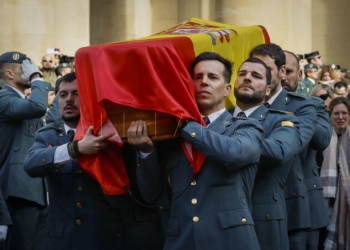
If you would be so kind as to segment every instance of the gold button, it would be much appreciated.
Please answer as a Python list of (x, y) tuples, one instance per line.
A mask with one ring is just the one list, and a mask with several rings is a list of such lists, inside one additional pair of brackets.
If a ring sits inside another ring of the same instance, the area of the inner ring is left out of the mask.
[(82, 174), (82, 170), (79, 169), (78, 172), (78, 174)]
[(246, 223), (246, 218), (242, 218), (241, 222), (242, 220), (242, 223)]
[(196, 180), (193, 180), (191, 183), (192, 186), (195, 186), (196, 184)]
[(81, 225), (81, 223), (82, 223), (80, 219), (77, 219), (76, 222), (77, 225)]
[(196, 216), (192, 218), (194, 219), (193, 220), (194, 222), (198, 222), (199, 220), (200, 219)]
[(293, 195), (294, 196), (298, 195), (294, 192)]
[(313, 188), (316, 188), (316, 185), (313, 185)]
[(82, 203), (79, 202), (76, 204), (78, 208), (81, 208), (82, 207)]
[(161, 206), (160, 205), (159, 210), (163, 210), (163, 207)]
[(191, 132), (191, 137), (195, 137), (196, 135), (197, 134), (193, 132), (192, 134)]
[(46, 159), (42, 159), (42, 163), (46, 163)]
[(121, 234), (117, 234), (117, 237), (120, 238), (121, 236)]
[(78, 186), (77, 189), (78, 191), (82, 191), (83, 188), (80, 186)]
[(270, 214), (266, 214), (266, 218), (269, 219), (270, 218)]
[(194, 197), (191, 201), (192, 204), (197, 204), (197, 199), (195, 198)]
[(140, 167), (140, 164), (138, 162), (137, 167)]

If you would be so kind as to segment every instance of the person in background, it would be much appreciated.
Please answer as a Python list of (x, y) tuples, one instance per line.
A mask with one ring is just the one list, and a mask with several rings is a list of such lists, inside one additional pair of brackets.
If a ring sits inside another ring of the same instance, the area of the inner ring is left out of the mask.
[[(27, 250), (38, 249), (44, 249), (44, 245), (45, 229), (47, 214), (46, 184), (44, 178), (32, 178), (27, 175), (23, 168), (24, 159), (30, 147), (34, 142), (34, 136), (38, 128), (37, 123), (38, 118), (42, 117), (47, 112), (48, 92), (50, 84), (44, 81), (40, 76), (39, 70), (33, 61), (26, 57), (26, 55), (18, 52), (6, 52), (0, 56), (0, 76), (6, 83), (2, 91), (0, 91), (0, 150), (2, 157), (0, 157), (0, 183), (1, 189), (13, 222), (13, 226), (9, 228), (7, 237), (4, 246), (5, 249)], [(25, 99), (24, 90), (30, 87), (32, 91), (30, 99)]]
[(305, 54), (305, 59), (307, 59), (308, 63), (316, 64), (319, 67), (317, 68), (322, 68), (324, 63), (323, 62), (322, 56), (320, 55), (318, 51), (315, 51), (308, 54)]
[(43, 77), (45, 81), (50, 83), (54, 87), (57, 79), (57, 76), (55, 72), (55, 68), (53, 62), (52, 56), (48, 54), (42, 57), (42, 62), (41, 60), (42, 65), (41, 70)]
[(334, 97), (334, 94), (332, 89), (327, 85), (321, 84), (317, 84), (313, 89), (310, 94), (310, 96), (316, 96), (322, 99), (325, 103), (328, 110), (329, 104)]
[(336, 82), (334, 85), (333, 92), (334, 90), (334, 96), (337, 97), (343, 97), (347, 98), (347, 97), (349, 93), (347, 84), (344, 82)]
[(350, 129), (349, 124), (350, 114), (350, 102), (345, 98), (343, 97), (333, 98), (329, 106), (329, 114), (333, 127), (332, 138), (330, 144), (323, 153), (324, 158), (321, 170), (321, 178), (324, 188), (323, 192), (327, 202), (329, 215), (331, 223), (327, 228), (327, 234), (324, 243), (324, 250), (332, 250), (349, 249), (350, 243), (350, 206), (349, 202), (350, 190), (350, 176), (349, 172), (350, 162), (350, 152), (349, 148), (350, 144)]
[(58, 77), (58, 78), (62, 77), (67, 74), (72, 72), (72, 68), (70, 67), (72, 67), (70, 63), (60, 63), (56, 68), (56, 73)]
[(318, 68), (316, 64), (306, 64), (304, 67), (304, 71), (305, 77), (301, 82), (301, 86), (298, 86), (298, 90), (297, 91), (298, 93), (310, 95), (310, 93), (314, 87), (318, 79)]
[(324, 65), (322, 68), (321, 72), (319, 74), (319, 78), (318, 83), (325, 84), (329, 85), (332, 89), (336, 80), (336, 76), (335, 72), (331, 66), (329, 65)]

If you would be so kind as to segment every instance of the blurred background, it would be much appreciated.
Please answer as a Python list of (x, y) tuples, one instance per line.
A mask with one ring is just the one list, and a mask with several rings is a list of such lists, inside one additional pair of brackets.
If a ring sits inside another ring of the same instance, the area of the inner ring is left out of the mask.
[(350, 68), (350, 52), (347, 48), (350, 41), (350, 17), (348, 13), (350, 9), (350, 0), (271, 0), (267, 1), (249, 0), (0, 0), (0, 54), (9, 51), (19, 51), (25, 53), (39, 64), (43, 55), (52, 51), (57, 47), (62, 55), (73, 56), (79, 47), (132, 39), (146, 36), (159, 32), (189, 18), (194, 17), (241, 26), (254, 25), (263, 25), (270, 35), (271, 41), (279, 45), (284, 49), (300, 54), (308, 53), (318, 50), (322, 56), (325, 64), (338, 64), (346, 68)]

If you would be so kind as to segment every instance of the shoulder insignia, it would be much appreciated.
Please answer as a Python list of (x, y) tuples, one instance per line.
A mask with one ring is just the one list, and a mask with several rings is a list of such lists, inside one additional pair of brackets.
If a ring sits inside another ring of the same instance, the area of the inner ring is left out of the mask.
[(286, 96), (285, 101), (288, 101), (290, 99), (287, 97)]
[(229, 121), (225, 121), (225, 125), (227, 126), (231, 124)]
[(263, 119), (265, 117), (262, 115), (260, 115), (260, 118)]
[(58, 130), (62, 130), (62, 126), (61, 128), (59, 125)]
[(309, 96), (301, 94), (302, 93), (298, 93), (288, 92), (288, 94), (294, 97), (296, 97), (300, 99), (307, 100), (305, 99), (309, 98)]
[(288, 114), (293, 114), (293, 112), (288, 112), (290, 111), (284, 113)]
[(64, 136), (63, 135), (62, 133), (57, 135), (60, 137)]
[(289, 121), (282, 121), (282, 128), (284, 126), (288, 126), (293, 127), (294, 125), (294, 123)]

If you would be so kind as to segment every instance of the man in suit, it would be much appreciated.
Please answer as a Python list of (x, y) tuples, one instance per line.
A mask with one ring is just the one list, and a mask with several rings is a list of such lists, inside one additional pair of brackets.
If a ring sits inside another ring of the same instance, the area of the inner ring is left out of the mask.
[[(281, 80), (285, 78), (286, 70), (286, 61), (284, 52), (278, 45), (270, 43), (271, 44), (262, 44), (257, 46), (251, 51), (250, 56), (261, 59), (269, 67), (272, 74), (272, 89), (274, 89), (266, 99), (271, 109), (286, 111), (291, 112), (298, 118), (300, 124), (299, 128), (301, 141), (301, 146), (299, 147), (298, 154), (291, 168), (287, 178), (284, 191), (288, 217), (288, 232), (290, 249), (304, 249), (306, 245), (307, 233), (311, 226), (310, 209), (306, 209), (309, 205), (308, 192), (305, 184), (302, 166), (308, 146), (316, 128), (317, 120), (315, 106), (306, 96), (288, 92), (281, 86)], [(287, 84), (285, 81), (284, 86)]]
[(193, 169), (182, 147), (175, 142), (164, 143), (155, 148), (147, 133), (147, 127), (144, 121), (133, 122), (128, 129), (128, 141), (139, 149), (137, 176), (142, 196), (148, 201), (158, 200), (164, 190), (161, 173), (166, 173), (171, 187), (171, 208), (166, 241), (164, 249), (260, 249), (254, 229), (254, 224), (251, 214), (251, 202), (250, 198), (253, 186), (260, 154), (263, 135), (262, 129), (258, 121), (242, 117), (235, 120), (224, 107), (225, 98), (231, 91), (230, 81), (232, 73), (232, 64), (218, 54), (210, 52), (206, 52), (199, 55), (192, 64), (191, 73), (193, 77), (196, 89), (196, 99), (198, 107), (206, 122), (207, 128), (194, 121), (189, 122), (182, 128), (181, 137), (207, 157), (198, 174), (193, 175)]
[[(327, 208), (323, 193), (323, 186), (319, 176), (319, 172), (316, 163), (316, 155), (317, 151), (324, 151), (330, 143), (332, 131), (332, 127), (326, 107), (326, 106), (323, 100), (317, 97), (309, 97), (316, 107), (317, 115), (317, 125), (314, 133), (309, 145), (308, 144), (306, 153), (302, 163), (305, 182), (308, 191), (309, 199), (309, 204), (311, 219), (311, 228), (308, 232), (306, 247), (306, 249), (318, 250), (319, 234), (320, 229), (325, 227), (330, 224), (329, 220)], [(299, 66), (298, 59), (294, 53), (288, 51), (284, 51), (286, 58), (286, 71), (287, 73), (282, 80), (282, 85), (288, 92), (295, 92), (297, 87), (298, 81), (301, 77), (301, 73)]]
[(264, 62), (257, 58), (249, 58), (243, 63), (239, 69), (235, 83), (234, 92), (237, 102), (233, 112), (234, 117), (242, 111), (250, 118), (258, 119), (264, 130), (264, 135), (263, 148), (254, 185), (252, 196), (253, 208), (253, 217), (255, 224), (255, 228), (261, 249), (272, 250), (289, 249), (286, 206), (285, 205), (284, 186), (290, 169), (294, 161), (294, 155), (298, 152), (300, 145), (300, 135), (298, 130), (299, 122), (295, 116), (286, 112), (269, 109), (263, 105), (266, 96), (270, 95), (271, 83), (271, 72)]
[[(8, 52), (0, 55), (0, 76), (6, 83), (0, 93), (0, 136), (1, 140), (0, 147), (0, 183), (3, 195), (10, 213), (13, 224), (9, 229), (5, 244), (5, 249), (42, 249), (43, 244), (44, 230), (46, 222), (47, 210), (46, 191), (44, 179), (40, 178), (30, 178), (23, 169), (23, 164), (26, 153), (30, 147), (34, 142), (34, 135), (37, 130), (38, 118), (42, 117), (46, 111), (48, 99), (48, 88), (50, 84), (41, 80), (38, 67), (24, 54), (17, 52)], [(32, 91), (30, 99), (25, 98), (24, 90), (31, 87)]]
[[(107, 140), (112, 134), (98, 136), (93, 134), (93, 128), (89, 127), (83, 139), (79, 141), (72, 142), (77, 124), (80, 118), (80, 110), (76, 76), (74, 72), (63, 76), (59, 86), (59, 108), (63, 124), (53, 120), (37, 132), (35, 142), (28, 152), (24, 165), (25, 170), (31, 177), (46, 177), (48, 183), (50, 203), (46, 234), (46, 249), (54, 250), (69, 249), (162, 249), (164, 237), (156, 208), (149, 209), (136, 204), (132, 197), (128, 195), (122, 195), (108, 196), (103, 194), (100, 184), (80, 167), (76, 159), (82, 155), (95, 154), (104, 149), (108, 144)], [(127, 169), (131, 183), (131, 189), (138, 200), (136, 184), (132, 181), (135, 177), (133, 170), (136, 163), (129, 159), (135, 159), (132, 153), (131, 147), (125, 146), (124, 151), (125, 166), (133, 165)]]

